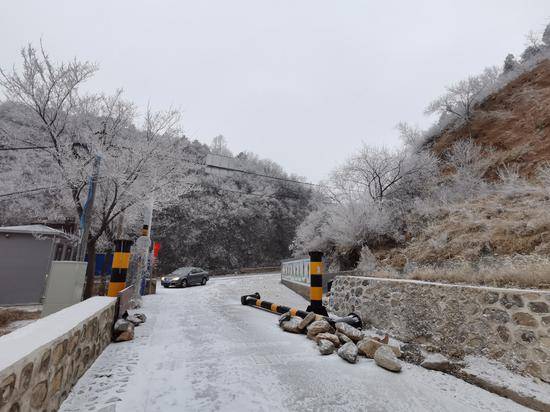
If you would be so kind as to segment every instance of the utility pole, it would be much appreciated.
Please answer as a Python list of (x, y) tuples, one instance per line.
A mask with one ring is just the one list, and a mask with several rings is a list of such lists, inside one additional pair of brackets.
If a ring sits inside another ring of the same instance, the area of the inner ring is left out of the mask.
[[(96, 190), (96, 186), (99, 174), (99, 168), (101, 160), (100, 156), (96, 154), (94, 161), (92, 176), (90, 177), (89, 184), (88, 195), (80, 221), (81, 235), (77, 252), (77, 261), (84, 261), (86, 253), (89, 234)], [(85, 299), (91, 296), (93, 289), (95, 271), (87, 269), (86, 272), (86, 278), (85, 289), (83, 294)], [(95, 263), (89, 261), (88, 266)]]
[(101, 156), (96, 155), (94, 162), (92, 175), (89, 179), (89, 186), (88, 195), (81, 218), (80, 223), (81, 233), (77, 255), (77, 261), (84, 261), (85, 257), (90, 228), (91, 218), (93, 210), (95, 197), (97, 179), (99, 174), (99, 168), (101, 160)]
[(144, 208), (144, 218), (142, 230), (142, 235), (136, 241), (134, 248), (137, 258), (137, 263), (134, 286), (134, 295), (133, 297), (134, 303), (137, 307), (141, 306), (141, 286), (143, 279), (147, 278), (148, 271), (149, 251), (151, 244), (151, 240), (150, 235), (151, 231), (152, 217), (154, 200), (150, 197)]

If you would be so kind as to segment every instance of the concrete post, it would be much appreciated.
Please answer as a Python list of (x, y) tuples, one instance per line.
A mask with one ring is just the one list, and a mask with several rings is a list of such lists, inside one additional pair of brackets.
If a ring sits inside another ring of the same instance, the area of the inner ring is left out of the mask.
[(151, 238), (150, 238), (153, 207), (154, 200), (151, 198), (145, 207), (144, 214), (144, 221), (142, 229), (142, 236), (139, 237), (136, 242), (136, 253), (138, 257), (137, 263), (135, 283), (134, 284), (134, 295), (133, 300), (136, 307), (141, 306), (141, 288), (142, 280), (146, 278), (148, 274), (148, 270), (149, 250), (151, 246)]

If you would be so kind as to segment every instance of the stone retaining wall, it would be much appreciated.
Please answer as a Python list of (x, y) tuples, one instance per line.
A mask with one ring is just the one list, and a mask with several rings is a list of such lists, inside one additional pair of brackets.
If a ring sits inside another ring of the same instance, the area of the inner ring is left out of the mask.
[(94, 297), (48, 316), (0, 338), (0, 411), (56, 411), (72, 387), (110, 342), (116, 302), (116, 298)]
[(345, 315), (351, 312), (357, 312), (374, 327), (382, 330), (403, 341), (422, 344), (426, 347), (459, 358), (467, 354), (480, 355), (499, 360), (512, 370), (528, 373), (550, 383), (550, 291), (510, 289), (453, 285), (416, 281), (372, 278), (355, 276), (339, 276), (334, 280), (329, 308), (338, 315)]

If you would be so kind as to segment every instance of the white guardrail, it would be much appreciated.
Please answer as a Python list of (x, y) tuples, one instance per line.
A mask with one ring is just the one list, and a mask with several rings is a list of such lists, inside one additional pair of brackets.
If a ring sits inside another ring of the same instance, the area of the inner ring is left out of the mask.
[(298, 283), (309, 285), (310, 283), (310, 277), (309, 268), (310, 258), (295, 258), (293, 259), (286, 259), (281, 262), (281, 279), (286, 280), (292, 281)]

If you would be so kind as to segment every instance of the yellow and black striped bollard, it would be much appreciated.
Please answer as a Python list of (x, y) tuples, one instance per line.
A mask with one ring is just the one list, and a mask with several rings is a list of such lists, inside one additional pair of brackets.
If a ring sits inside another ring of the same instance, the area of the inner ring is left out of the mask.
[(323, 305), (322, 301), (323, 293), (323, 261), (322, 263), (323, 252), (314, 251), (309, 253), (310, 257), (309, 271), (310, 273), (310, 304), (307, 310), (325, 316), (329, 315)]
[(131, 240), (125, 240), (121, 239), (119, 240), (115, 240), (115, 251), (113, 256), (112, 271), (108, 289), (107, 295), (111, 297), (116, 297), (118, 292), (125, 288), (126, 277), (130, 259), (130, 249), (133, 243)]

